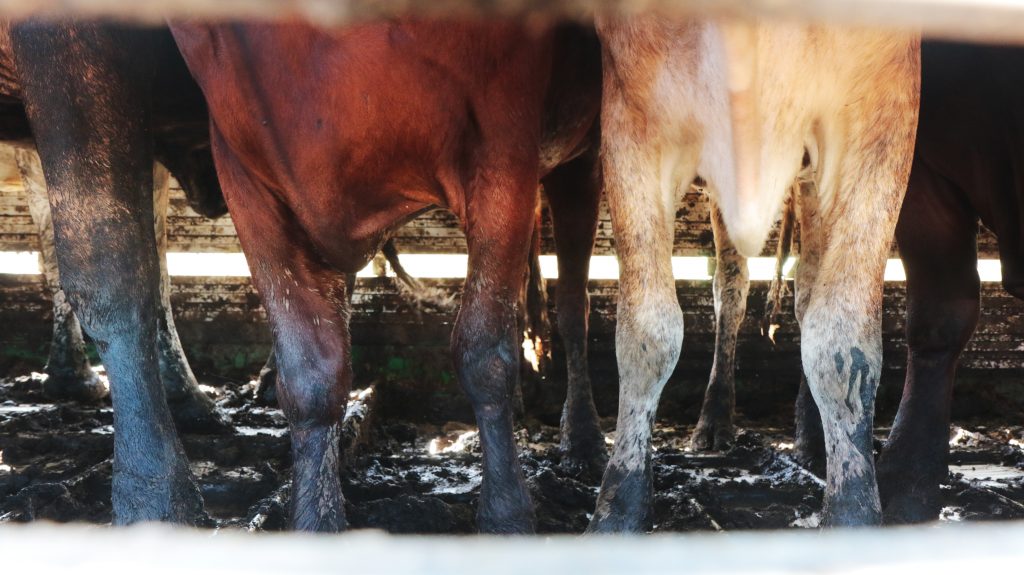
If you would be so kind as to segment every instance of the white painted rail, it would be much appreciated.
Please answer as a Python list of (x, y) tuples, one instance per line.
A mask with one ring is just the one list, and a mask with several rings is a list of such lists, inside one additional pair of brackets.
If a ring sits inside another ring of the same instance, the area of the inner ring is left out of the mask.
[(667, 14), (705, 14), (807, 19), (815, 21), (861, 25), (919, 28), (932, 35), (959, 39), (1024, 41), (1024, 3), (1019, 0), (144, 0), (0, 0), (0, 14), (16, 17), (32, 15), (61, 16), (110, 16), (154, 22), (167, 17), (210, 18), (214, 19), (285, 18), (300, 19), (323, 25), (335, 25), (360, 19), (413, 13), (427, 16), (533, 14), (585, 17), (597, 10), (625, 12), (655, 10)]
[(46, 524), (0, 526), (0, 568), (5, 573), (99, 575), (133, 574), (160, 575), (290, 575), (309, 574), (384, 575), (405, 574), (416, 575), (631, 574), (741, 574), (809, 573), (820, 574), (913, 574), (1020, 573), (1024, 563), (1024, 523), (1003, 523), (824, 532), (801, 531), (606, 538), (540, 537), (522, 538), (400, 537), (374, 532), (356, 532), (339, 536), (320, 536), (296, 534), (264, 535), (171, 529), (154, 525), (129, 529), (92, 528)]

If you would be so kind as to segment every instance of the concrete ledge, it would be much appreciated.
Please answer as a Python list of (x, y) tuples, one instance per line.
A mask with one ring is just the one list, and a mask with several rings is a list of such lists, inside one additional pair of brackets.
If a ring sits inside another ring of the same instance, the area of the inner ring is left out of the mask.
[(0, 563), (6, 573), (64, 573), (108, 575), (115, 573), (244, 575), (338, 573), (350, 574), (501, 575), (584, 573), (588, 575), (614, 574), (743, 573), (757, 574), (780, 573), (900, 573), (1016, 573), (1024, 563), (1024, 523), (1004, 523), (816, 532), (752, 532), (666, 537), (545, 538), (397, 537), (375, 532), (355, 532), (340, 536), (317, 536), (301, 534), (263, 535), (173, 529), (157, 525), (123, 529), (94, 528), (37, 524), (0, 526)]

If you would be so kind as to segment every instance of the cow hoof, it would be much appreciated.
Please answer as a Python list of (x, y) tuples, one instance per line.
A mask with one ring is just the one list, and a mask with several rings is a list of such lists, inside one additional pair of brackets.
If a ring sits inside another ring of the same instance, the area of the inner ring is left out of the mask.
[[(888, 464), (892, 457), (884, 457), (879, 461), (877, 469), (879, 489), (882, 504), (883, 522), (888, 525), (912, 524), (933, 521), (939, 518), (942, 506), (942, 498), (940, 487), (943, 478), (924, 470), (903, 468), (898, 469)], [(943, 464), (941, 475), (945, 475), (946, 468)]]
[(881, 525), (882, 519), (881, 511), (876, 492), (874, 490), (874, 480), (869, 483), (848, 486), (842, 495), (832, 496), (826, 495), (824, 507), (822, 514), (821, 527), (850, 527), (873, 526)]
[(169, 399), (169, 407), (178, 433), (189, 434), (227, 434), (233, 431), (230, 421), (218, 410), (212, 400), (201, 391), (197, 389), (195, 391), (177, 400)]
[(606, 471), (594, 514), (587, 529), (587, 533), (641, 533), (650, 529), (649, 518), (652, 484), (652, 476), (642, 468), (636, 469), (625, 469), (616, 465), (610, 465)]
[(823, 478), (826, 476), (826, 455), (823, 449), (819, 450), (802, 445), (797, 443), (792, 453), (792, 459), (802, 467), (817, 476)]
[(528, 513), (516, 512), (504, 514), (479, 512), (477, 519), (478, 532), (482, 534), (503, 535), (527, 535), (535, 533), (535, 527), (532, 506)]
[(214, 521), (206, 514), (200, 492), (187, 467), (166, 476), (148, 477), (115, 469), (112, 488), (113, 520), (114, 525), (128, 525), (136, 523), (157, 521), (192, 526), (209, 526)]
[(101, 400), (109, 395), (109, 390), (99, 376), (89, 369), (88, 373), (69, 375), (48, 375), (42, 386), (44, 395), (48, 398), (55, 400), (68, 400), (80, 403), (93, 403)]
[(898, 525), (922, 523), (938, 520), (941, 510), (941, 504), (937, 498), (919, 497), (908, 496), (893, 497), (883, 507), (883, 523), (887, 525)]
[(559, 450), (561, 456), (560, 467), (575, 478), (594, 483), (600, 482), (608, 462), (608, 455), (604, 435), (598, 426), (595, 413), (593, 418), (585, 424), (579, 423), (571, 427), (562, 426)]
[(313, 510), (305, 513), (293, 513), (291, 525), (292, 530), (299, 531), (317, 533), (339, 533), (347, 530), (348, 526), (343, 503), (340, 508), (332, 509), (326, 513), (322, 513), (317, 510)]
[(588, 483), (599, 483), (606, 467), (608, 460), (607, 451), (601, 446), (600, 448), (580, 449), (573, 449), (563, 452), (559, 467), (573, 477)]
[(696, 427), (690, 441), (691, 448), (696, 451), (726, 451), (733, 445), (735, 438), (735, 429), (730, 421), (716, 421), (702, 417)]

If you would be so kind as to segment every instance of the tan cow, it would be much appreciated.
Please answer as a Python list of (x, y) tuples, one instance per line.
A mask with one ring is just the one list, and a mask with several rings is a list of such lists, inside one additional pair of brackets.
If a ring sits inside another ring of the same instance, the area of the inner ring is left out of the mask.
[(763, 25), (701, 21), (674, 21), (654, 14), (626, 19), (600, 18), (598, 24), (604, 51), (603, 164), (621, 271), (616, 345), (621, 381), (617, 437), (591, 525), (590, 531), (642, 530), (651, 494), (651, 431), (660, 392), (677, 362), (684, 328), (671, 267), (673, 213), (681, 190), (698, 176), (706, 180), (716, 215), (741, 255), (759, 252), (787, 192), (797, 179), (808, 183), (795, 201), (802, 232), (801, 264), (797, 273), (797, 314), (802, 328), (802, 364), (824, 422), (829, 465), (822, 523), (833, 525), (876, 524), (881, 516), (872, 455), (873, 402), (881, 367), (881, 313), (883, 270), (911, 163), (919, 92), (919, 38), (911, 34), (784, 24)]

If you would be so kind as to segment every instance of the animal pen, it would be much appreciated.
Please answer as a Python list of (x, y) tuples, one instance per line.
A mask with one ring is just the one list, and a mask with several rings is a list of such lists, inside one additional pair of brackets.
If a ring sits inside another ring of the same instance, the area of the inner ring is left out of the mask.
[[(261, 386), (260, 373), (273, 346), (268, 315), (254, 286), (230, 215), (210, 219), (192, 210), (181, 185), (172, 179), (166, 227), (171, 310), (185, 355), (203, 391), (229, 426), (212, 433), (182, 433), (181, 440), (206, 509), (194, 528), (149, 524), (118, 528), (110, 496), (114, 479), (114, 414), (109, 397), (91, 402), (52, 398), (44, 386), (54, 324), (53, 297), (41, 272), (39, 231), (15, 156), (16, 143), (0, 148), (0, 563), (11, 572), (266, 572), (445, 573), (487, 569), (502, 572), (662, 573), (893, 572), (905, 569), (1018, 571), (1024, 560), (1024, 305), (1000, 283), (1000, 242), (992, 231), (981, 228), (977, 242), (981, 306), (976, 328), (959, 359), (949, 433), (949, 470), (940, 487), (938, 519), (916, 526), (833, 529), (821, 525), (827, 480), (823, 461), (805, 461), (795, 444), (794, 411), (804, 370), (793, 292), (802, 239), (781, 252), (778, 222), (759, 256), (747, 259), (751, 284), (735, 350), (735, 436), (723, 448), (697, 449), (691, 443), (716, 357), (715, 246), (710, 202), (702, 179), (678, 191), (673, 219), (672, 274), (685, 325), (681, 354), (660, 397), (652, 438), (650, 508), (643, 535), (583, 535), (595, 515), (602, 475), (568, 463), (559, 441), (568, 380), (566, 348), (559, 333), (558, 272), (551, 205), (543, 201), (537, 210), (539, 291), (524, 290), (516, 333), (519, 379), (512, 396), (515, 444), (535, 513), (536, 536), (501, 538), (476, 534), (484, 461), (473, 405), (461, 388), (449, 348), (468, 268), (467, 241), (456, 215), (445, 209), (430, 210), (399, 228), (391, 238), (399, 263), (380, 254), (357, 274), (350, 315), (353, 385), (337, 439), (347, 533), (332, 536), (289, 533), (293, 453), (289, 423), (274, 397)], [(591, 26), (595, 13), (632, 14), (639, 9), (682, 18), (742, 18), (923, 31), (925, 39), (1014, 44), (1024, 39), (1024, 6), (996, 0), (828, 0), (699, 2), (690, 0), (394, 1), (239, 0), (234, 2), (89, 0), (59, 2), (8, 0), (0, 3), (3, 17), (101, 17), (160, 24), (167, 18), (304, 21), (330, 28), (385, 17), (571, 19)], [(605, 445), (615, 446), (617, 413), (621, 414), (616, 343), (619, 272), (611, 209), (602, 200), (590, 268), (587, 367)], [(874, 418), (874, 452), (882, 452), (900, 405), (907, 373), (907, 279), (894, 241), (887, 261), (880, 313), (883, 352)], [(89, 342), (89, 361), (106, 384), (100, 352)]]

